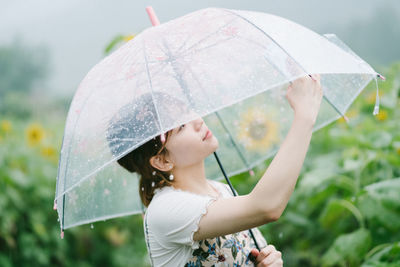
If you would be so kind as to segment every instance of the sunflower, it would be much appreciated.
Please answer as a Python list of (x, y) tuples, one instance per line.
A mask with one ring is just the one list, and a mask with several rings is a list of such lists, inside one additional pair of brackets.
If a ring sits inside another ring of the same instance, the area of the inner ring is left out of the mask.
[(376, 116), (376, 119), (380, 121), (383, 121), (387, 119), (388, 117), (388, 112), (386, 110), (382, 110), (382, 108)]
[(260, 110), (252, 108), (240, 118), (238, 136), (237, 136), (241, 143), (243, 143), (247, 149), (252, 150), (259, 150), (264, 151), (269, 148), (273, 145), (279, 142), (279, 127), (277, 122), (270, 120), (266, 113)]
[(11, 131), (12, 127), (11, 122), (8, 120), (2, 120), (0, 123), (0, 128), (2, 132), (7, 133)]
[(34, 146), (40, 143), (42, 140), (44, 136), (44, 130), (41, 125), (35, 123), (30, 125), (29, 125), (27, 129), (25, 130), (26, 136), (27, 141), (30, 146)]
[(45, 146), (41, 148), (41, 152), (40, 150), (42, 156), (49, 159), (54, 159), (54, 158), (56, 155), (56, 150), (51, 146)]

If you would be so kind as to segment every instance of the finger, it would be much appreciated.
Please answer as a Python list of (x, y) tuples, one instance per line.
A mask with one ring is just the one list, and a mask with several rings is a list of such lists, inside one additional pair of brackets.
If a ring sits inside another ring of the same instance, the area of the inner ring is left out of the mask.
[(281, 252), (277, 251), (274, 251), (265, 258), (262, 261), (262, 263), (266, 265), (267, 266), (268, 266), (276, 261), (279, 261), (277, 260), (281, 259)]
[(282, 267), (283, 265), (283, 260), (281, 259), (279, 259), (277, 260), (270, 265), (268, 266), (271, 267)]
[(259, 252), (259, 254), (256, 259), (256, 262), (260, 262), (263, 261), (264, 258), (268, 257), (272, 252), (276, 251), (275, 247), (273, 245), (269, 245), (263, 249)]
[(257, 249), (253, 248), (250, 253), (249, 256), (249, 257), (252, 262), (256, 262), (256, 258), (258, 257), (259, 253), (259, 251)]
[(317, 81), (320, 81), (320, 76), (321, 78), (320, 74), (316, 73), (314, 73), (313, 75), (312, 73), (312, 77)]

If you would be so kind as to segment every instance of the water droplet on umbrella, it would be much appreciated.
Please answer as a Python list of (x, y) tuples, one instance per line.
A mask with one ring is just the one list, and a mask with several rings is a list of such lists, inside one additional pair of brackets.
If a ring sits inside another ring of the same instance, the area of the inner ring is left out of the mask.
[(94, 227), (92, 223), (90, 227), (92, 230)]

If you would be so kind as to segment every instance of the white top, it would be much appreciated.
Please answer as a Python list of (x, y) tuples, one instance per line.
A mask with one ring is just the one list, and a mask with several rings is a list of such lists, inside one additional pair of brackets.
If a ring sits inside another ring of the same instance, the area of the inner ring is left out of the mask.
[[(152, 265), (157, 267), (160, 266), (184, 266), (192, 256), (193, 251), (199, 247), (199, 241), (193, 241), (193, 235), (198, 229), (198, 225), (201, 218), (207, 211), (208, 206), (217, 198), (206, 195), (201, 195), (168, 187), (155, 190), (155, 194), (151, 202), (146, 211), (144, 219), (144, 229), (147, 247)], [(221, 197), (226, 198), (233, 197), (228, 185), (218, 182), (210, 180), (208, 181), (221, 193)]]

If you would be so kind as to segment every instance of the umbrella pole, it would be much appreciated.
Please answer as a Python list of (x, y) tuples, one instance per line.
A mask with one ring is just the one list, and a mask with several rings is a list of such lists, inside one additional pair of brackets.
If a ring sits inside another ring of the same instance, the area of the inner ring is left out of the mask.
[[(221, 170), (232, 192), (235, 197), (237, 196), (237, 194), (227, 175), (222, 165), (216, 152), (214, 152), (214, 155)], [(250, 234), (255, 244), (256, 248), (260, 251), (260, 248), (254, 235), (252, 229), (249, 229)]]

